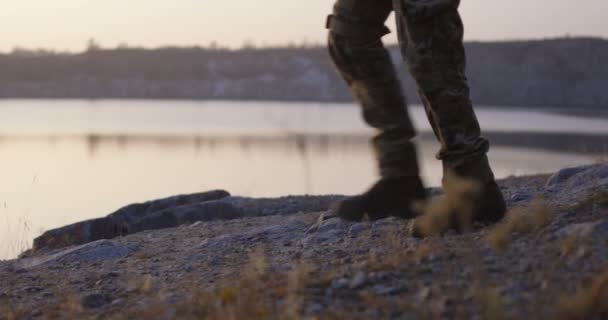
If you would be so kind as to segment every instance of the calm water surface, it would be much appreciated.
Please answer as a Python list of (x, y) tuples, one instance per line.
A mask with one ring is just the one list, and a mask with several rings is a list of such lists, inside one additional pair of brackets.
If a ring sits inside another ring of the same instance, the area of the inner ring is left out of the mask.
[[(124, 101), (44, 100), (0, 100), (0, 211), (0, 259), (12, 257), (30, 244), (33, 237), (48, 229), (81, 220), (105, 215), (125, 204), (182, 193), (190, 193), (216, 188), (224, 188), (234, 194), (249, 196), (277, 196), (289, 194), (354, 194), (366, 188), (375, 178), (375, 164), (366, 138), (374, 133), (361, 122), (358, 109), (351, 105), (302, 103), (249, 102)], [(555, 115), (521, 108), (509, 112), (497, 108), (484, 108), (477, 111), (484, 130), (502, 132), (557, 132), (608, 135), (608, 120)], [(490, 154), (497, 176), (550, 172), (562, 167), (596, 162), (603, 155), (557, 152), (494, 145)], [(433, 158), (438, 146), (433, 140), (418, 140), (424, 177), (428, 184), (436, 186), (440, 182), (441, 164)], [(422, 109), (414, 106), (410, 111), (417, 127), (423, 132), (430, 131)]]

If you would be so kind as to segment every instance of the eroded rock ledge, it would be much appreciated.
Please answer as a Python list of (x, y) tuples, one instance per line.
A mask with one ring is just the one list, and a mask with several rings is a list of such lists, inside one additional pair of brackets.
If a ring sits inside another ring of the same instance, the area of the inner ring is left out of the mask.
[(340, 196), (303, 196), (297, 197), (293, 196), (274, 199), (256, 199), (232, 196), (225, 190), (213, 190), (200, 193), (174, 196), (166, 198), (128, 205), (112, 213), (105, 217), (83, 221), (48, 231), (34, 239), (33, 249), (23, 254), (22, 257), (28, 256), (33, 251), (42, 251), (87, 243), (104, 239), (111, 239), (148, 230), (154, 230), (175, 227), (200, 221), (223, 220), (228, 220), (246, 217), (287, 214), (306, 211), (311, 212), (324, 210), (328, 208), (331, 203), (337, 200)]

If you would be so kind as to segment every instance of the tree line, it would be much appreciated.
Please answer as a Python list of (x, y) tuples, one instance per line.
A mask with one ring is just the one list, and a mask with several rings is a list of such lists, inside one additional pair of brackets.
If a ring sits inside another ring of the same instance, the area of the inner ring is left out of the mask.
[[(170, 47), (154, 49), (132, 48), (125, 45), (111, 50), (93, 46), (81, 53), (59, 53), (41, 50), (35, 51), (20, 49), (7, 54), (0, 54), (0, 98), (88, 98), (201, 99), (266, 100), (339, 102), (352, 101), (350, 92), (333, 68), (325, 48), (321, 46), (228, 49), (219, 47)], [(608, 106), (608, 91), (604, 88), (608, 80), (608, 40), (592, 38), (562, 38), (530, 41), (474, 42), (466, 44), (468, 62), (467, 73), (472, 89), (472, 97), (476, 104), (506, 106), (591, 107)], [(415, 85), (401, 60), (398, 46), (391, 46), (390, 50), (403, 81), (404, 88), (411, 102), (417, 102)]]

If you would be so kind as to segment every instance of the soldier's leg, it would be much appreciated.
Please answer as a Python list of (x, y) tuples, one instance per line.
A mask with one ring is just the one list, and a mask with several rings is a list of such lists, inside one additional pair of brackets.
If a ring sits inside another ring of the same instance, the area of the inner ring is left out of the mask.
[(458, 10), (460, 0), (394, 0), (396, 8), (401, 47), (409, 69), (416, 82), (430, 122), (441, 145), (437, 158), (443, 161), (444, 172), (450, 171), (459, 175), (474, 179), (482, 185), (482, 196), (475, 214), (477, 220), (482, 221), (494, 222), (502, 218), (505, 210), (504, 201), (500, 192), (494, 181), (494, 177), (486, 155), (489, 148), (489, 142), (480, 135), (480, 127), (471, 103), (468, 83), (465, 74), (465, 52), (463, 44), (463, 25)]
[[(329, 51), (336, 68), (350, 87), (356, 100), (361, 104), (363, 117), (368, 124), (379, 131), (373, 140), (373, 144), (379, 165), (381, 181), (361, 197), (355, 198), (342, 203), (338, 210), (340, 215), (345, 218), (358, 219), (365, 213), (379, 218), (391, 214), (398, 215), (394, 211), (399, 210), (405, 218), (412, 214), (403, 209), (414, 198), (423, 198), (424, 191), (418, 175), (419, 172), (415, 147), (412, 142), (415, 132), (406, 108), (406, 101), (389, 54), (380, 38), (389, 32), (383, 24), (392, 10), (392, 0), (338, 0), (335, 5), (333, 14), (328, 18), (329, 40)], [(387, 206), (382, 208), (382, 201)]]

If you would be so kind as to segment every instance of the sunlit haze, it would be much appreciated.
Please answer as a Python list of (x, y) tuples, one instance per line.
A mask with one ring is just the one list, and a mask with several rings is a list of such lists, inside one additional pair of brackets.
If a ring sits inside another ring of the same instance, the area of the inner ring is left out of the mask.
[[(88, 39), (94, 37), (103, 47), (114, 47), (122, 43), (132, 45), (151, 47), (167, 45), (207, 45), (213, 42), (232, 47), (239, 47), (246, 43), (258, 45), (269, 45), (307, 42), (320, 43), (325, 39), (324, 20), (334, 1), (328, 0), (267, 0), (261, 1), (241, 0), (237, 1), (215, 0), (59, 0), (50, 1), (32, 0), (0, 0), (2, 7), (2, 17), (0, 21), (0, 51), (9, 51), (16, 47), (37, 48), (77, 51), (83, 50)], [(587, 0), (576, 3), (565, 0), (512, 0), (506, 1), (462, 0), (461, 10), (466, 26), (466, 40), (491, 40), (557, 37), (566, 35), (608, 37), (608, 20), (604, 18), (608, 5), (607, 0)], [(394, 42), (394, 37), (389, 36), (386, 40)]]

